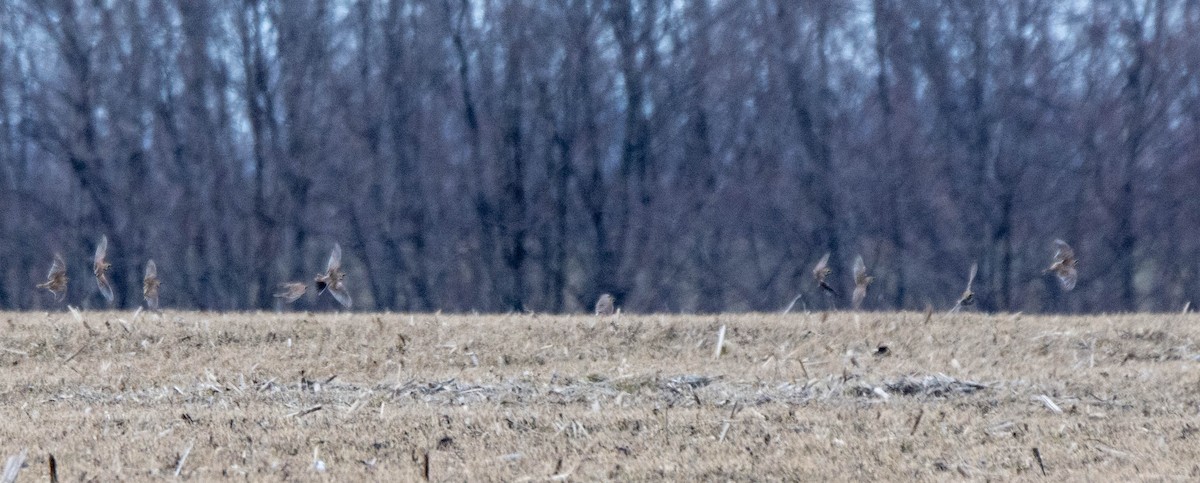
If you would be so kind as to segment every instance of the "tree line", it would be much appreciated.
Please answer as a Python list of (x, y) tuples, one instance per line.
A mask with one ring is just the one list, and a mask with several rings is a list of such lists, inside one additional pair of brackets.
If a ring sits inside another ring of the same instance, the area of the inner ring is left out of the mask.
[[(960, 295), (971, 265), (978, 263), (977, 304), (984, 311), (1069, 311), (1178, 310), (1200, 293), (1200, 72), (1200, 2), (1193, 0), (977, 0), (320, 0), (306, 1), (236, 0), (8, 0), (0, 9), (0, 307), (14, 309), (55, 308), (54, 297), (34, 289), (60, 250), (73, 281), (67, 297), (84, 306), (103, 305), (89, 272), (91, 252), (103, 234), (110, 240), (111, 282), (120, 306), (140, 302), (143, 263), (156, 260), (164, 308), (269, 309), (278, 282), (313, 279), (335, 242), (345, 248), (346, 285), (358, 308), (413, 311), (588, 311), (600, 293), (612, 293), (625, 311), (706, 312), (781, 309), (795, 298), (812, 310), (850, 303), (823, 296), (810, 271), (829, 252), (830, 282), (843, 294), (853, 289), (850, 262), (861, 254), (875, 279), (862, 304), (869, 309), (949, 308)], [(1079, 256), (1078, 286), (1068, 294), (1047, 272), (1057, 237), (1069, 241)], [(334, 307), (324, 299), (306, 302), (314, 309)]]

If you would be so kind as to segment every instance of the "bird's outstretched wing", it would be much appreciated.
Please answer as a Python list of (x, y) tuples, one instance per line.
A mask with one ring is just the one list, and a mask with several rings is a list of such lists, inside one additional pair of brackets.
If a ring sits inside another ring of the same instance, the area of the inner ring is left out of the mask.
[(341, 269), (342, 250), (339, 243), (335, 243), (328, 261), (326, 271), (339, 270)]
[(828, 268), (828, 261), (830, 257), (830, 253), (826, 253), (817, 263), (813, 270), (813, 275), (818, 281), (822, 281), (826, 275)]
[(52, 280), (60, 276), (66, 272), (65, 262), (61, 254), (62, 253), (55, 253), (53, 261), (48, 273), (47, 278)]
[(1056, 252), (1054, 257), (1056, 262), (1070, 261), (1075, 259), (1075, 254), (1073, 250), (1066, 242), (1061, 239), (1056, 239), (1054, 243), (1056, 247)]
[(147, 307), (151, 310), (157, 311), (159, 306), (159, 282), (157, 276), (156, 264), (153, 260), (149, 260), (145, 269), (143, 291)]
[(1078, 274), (1076, 268), (1073, 266), (1064, 266), (1064, 267), (1056, 272), (1056, 273), (1063, 288), (1068, 291), (1073, 290), (1077, 284), (1078, 278)]
[(97, 276), (97, 285), (102, 295), (109, 303), (113, 302), (114, 298), (113, 290), (109, 282), (106, 274), (102, 273)]
[(296, 301), (306, 293), (307, 289), (307, 285), (302, 282), (281, 283), (273, 297), (281, 299), (287, 303), (291, 303)]
[(352, 304), (352, 299), (345, 287), (344, 283), (338, 282), (339, 283), (329, 285), (328, 289), (335, 299), (346, 308), (351, 308)]
[(102, 235), (102, 237), (96, 249), (94, 256), (94, 263), (98, 265), (104, 263), (106, 257), (108, 244), (108, 240), (106, 235)]

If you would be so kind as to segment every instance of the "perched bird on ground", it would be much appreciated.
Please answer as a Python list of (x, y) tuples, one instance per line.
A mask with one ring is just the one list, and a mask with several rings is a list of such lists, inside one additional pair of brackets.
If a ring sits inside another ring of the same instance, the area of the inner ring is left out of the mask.
[(108, 242), (106, 235), (103, 235), (96, 249), (94, 257), (94, 272), (100, 292), (110, 305), (113, 303), (114, 297), (113, 291), (109, 280), (107, 274), (112, 265), (106, 261)]
[(286, 303), (293, 303), (301, 297), (307, 292), (307, 285), (302, 282), (288, 282), (279, 285), (274, 297), (281, 299)]
[(855, 260), (853, 268), (855, 287), (852, 297), (852, 306), (854, 310), (859, 310), (864, 299), (865, 299), (867, 288), (873, 281), (874, 277), (868, 276), (866, 267), (861, 255), (857, 255)]
[(615, 299), (610, 293), (605, 293), (600, 296), (595, 305), (594, 308), (595, 315), (600, 316), (609, 316), (615, 314)]
[(1076, 256), (1072, 248), (1064, 241), (1056, 238), (1055, 242), (1056, 248), (1056, 252), (1054, 256), (1054, 263), (1045, 271), (1055, 273), (1057, 276), (1064, 290), (1070, 291), (1076, 286), (1078, 276), (1076, 268), (1077, 262)]
[(826, 278), (830, 275), (832, 270), (828, 266), (828, 261), (830, 257), (830, 253), (826, 253), (820, 260), (813, 270), (813, 276), (821, 288), (836, 296), (837, 292), (826, 282)]
[(143, 283), (143, 295), (148, 309), (155, 311), (159, 311), (159, 291), (160, 281), (157, 276), (156, 264), (153, 260), (149, 260), (146, 266)]
[(975, 294), (972, 289), (973, 281), (977, 273), (977, 264), (973, 263), (970, 269), (967, 286), (954, 307), (951, 310), (951, 312), (956, 312), (960, 311), (962, 307), (972, 305), (975, 300)]
[(37, 288), (43, 288), (48, 290), (54, 295), (57, 302), (61, 302), (65, 296), (66, 289), (69, 279), (66, 272), (65, 261), (60, 253), (55, 253), (51, 268), (48, 273), (46, 282), (37, 285)]
[(352, 300), (344, 285), (343, 281), (345, 277), (345, 273), (341, 271), (341, 264), (342, 252), (340, 244), (335, 243), (325, 272), (316, 276), (315, 281), (318, 295), (326, 290), (328, 290), (334, 298), (346, 308), (350, 308), (352, 304)]

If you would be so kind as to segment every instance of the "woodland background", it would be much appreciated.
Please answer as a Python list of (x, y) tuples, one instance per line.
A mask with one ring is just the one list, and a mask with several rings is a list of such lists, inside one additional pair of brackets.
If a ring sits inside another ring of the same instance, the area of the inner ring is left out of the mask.
[[(309, 0), (5, 0), (0, 8), (0, 306), (10, 310), (57, 307), (49, 293), (36, 290), (57, 250), (66, 254), (72, 281), (68, 304), (102, 305), (90, 273), (90, 254), (101, 233), (109, 236), (119, 306), (137, 305), (144, 260), (157, 261), (166, 308), (269, 309), (277, 282), (313, 278), (336, 240), (343, 245), (356, 309), (553, 312), (586, 310), (600, 292), (614, 292), (627, 311), (705, 312), (780, 309), (800, 293), (804, 308), (827, 308), (808, 272), (821, 255), (831, 251), (835, 285), (849, 293), (851, 260), (861, 253), (877, 278), (865, 306), (873, 309), (949, 307), (961, 292), (971, 262), (979, 262), (979, 303), (982, 310), (1069, 311), (1179, 310), (1200, 292), (1200, 0), (706, 0)], [(1081, 257), (1079, 287), (1066, 294), (1044, 273), (1059, 237), (1072, 243)], [(334, 308), (326, 298), (299, 302), (301, 308)]]

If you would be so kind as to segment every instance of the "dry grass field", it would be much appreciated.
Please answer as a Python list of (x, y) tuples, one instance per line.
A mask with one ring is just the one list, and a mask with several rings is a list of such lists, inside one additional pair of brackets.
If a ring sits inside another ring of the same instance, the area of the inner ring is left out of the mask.
[[(117, 312), (3, 313), (0, 340), (0, 459), (27, 451), (21, 481), (47, 481), (52, 454), (61, 480), (215, 479), (384, 481), (653, 480), (780, 480), (1033, 479), (1078, 480), (1197, 480), (1200, 474), (1200, 317), (1170, 314), (1072, 317), (954, 314), (886, 313), (598, 317), (593, 316), (207, 313), (167, 312), (163, 316)], [(721, 326), (725, 341), (719, 358), (714, 355)]]

